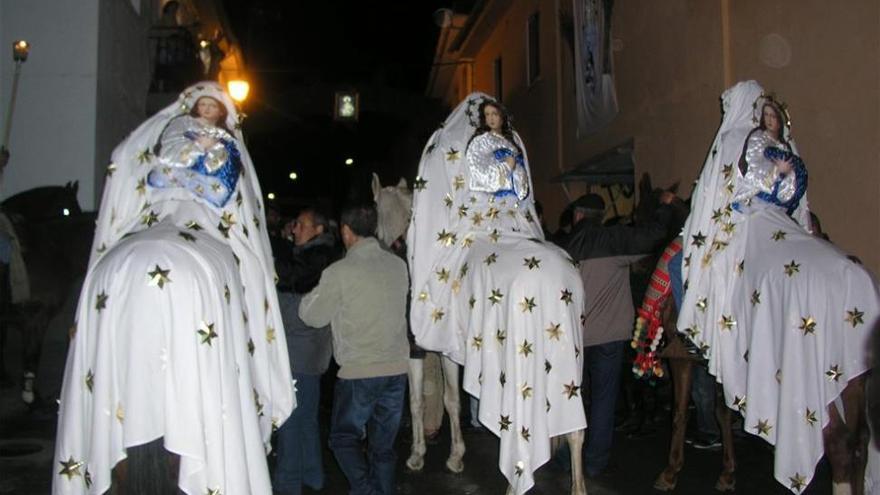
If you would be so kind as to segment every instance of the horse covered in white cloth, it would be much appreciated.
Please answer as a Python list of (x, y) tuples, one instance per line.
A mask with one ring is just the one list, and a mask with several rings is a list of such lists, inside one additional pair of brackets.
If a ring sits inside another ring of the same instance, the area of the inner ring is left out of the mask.
[(169, 493), (167, 487), (130, 486), (140, 463), (127, 458), (146, 444), (173, 454), (147, 467), (167, 474), (144, 474), (143, 479), (170, 477), (171, 490), (180, 489), (189, 494), (263, 494), (272, 492), (265, 456), (272, 427), (282, 424), (294, 407), (293, 388), (273, 278), (273, 265), (255, 171), (243, 141), (236, 107), (216, 82), (205, 82), (186, 89), (177, 101), (143, 123), (115, 149), (108, 171), (89, 267), (80, 298), (64, 379), (54, 465), (53, 494), (103, 493), (112, 487), (131, 493)]
[(582, 369), (581, 342), (583, 301), (581, 279), (571, 260), (559, 249), (545, 242), (534, 208), (530, 172), (522, 143), (495, 100), (476, 92), (460, 104), (432, 136), (423, 152), (414, 189), (413, 214), (407, 238), (412, 294), (411, 323), (417, 344), (426, 349), (439, 352), (464, 366), (464, 389), (480, 400), (479, 421), (500, 438), (499, 468), (515, 494), (526, 493), (534, 484), (534, 472), (551, 457), (551, 437), (567, 434), (572, 454), (572, 493), (586, 493), (580, 456), (586, 422), (580, 392)]
[[(459, 414), (460, 410), (459, 365), (447, 357), (441, 355), (442, 376), (425, 376), (425, 357), (410, 357), (409, 362), (408, 380), (412, 435), (411, 451), (406, 463), (407, 468), (414, 471), (420, 471), (424, 466), (424, 458), (426, 450), (425, 427), (426, 402), (425, 386), (426, 380), (431, 379), (435, 389), (442, 382), (442, 401), (449, 419), (451, 442), (450, 453), (445, 465), (452, 473), (461, 473), (464, 468), (463, 458), (466, 450), (462, 434)], [(411, 218), (412, 194), (403, 178), (396, 186), (382, 187), (378, 176), (373, 173), (372, 186), (373, 196), (377, 206), (379, 224), (377, 236), (387, 246), (405, 256), (405, 234)]]

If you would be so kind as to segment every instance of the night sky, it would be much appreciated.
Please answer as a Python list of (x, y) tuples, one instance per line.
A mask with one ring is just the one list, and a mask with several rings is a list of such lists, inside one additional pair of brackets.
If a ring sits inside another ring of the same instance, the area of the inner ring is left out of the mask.
[[(319, 201), (337, 204), (363, 195), (371, 172), (377, 171), (386, 183), (402, 176), (413, 179), (421, 150), (433, 129), (445, 117), (446, 109), (423, 97), (440, 28), (433, 23), (432, 12), (441, 7), (454, 8), (460, 12), (468, 12), (474, 2), (428, 0), (392, 2), (336, 1), (329, 2), (261, 0), (224, 0), (232, 27), (243, 48), (252, 89), (244, 111), (250, 116), (243, 124), (248, 146), (257, 167), (264, 193), (273, 192), (280, 198), (275, 202), (288, 212), (305, 203)], [(361, 111), (358, 123), (342, 123), (332, 120), (334, 91), (358, 89), (361, 100)], [(300, 178), (292, 182), (287, 175), (294, 170)], [(354, 166), (345, 166), (345, 158), (354, 158)]]

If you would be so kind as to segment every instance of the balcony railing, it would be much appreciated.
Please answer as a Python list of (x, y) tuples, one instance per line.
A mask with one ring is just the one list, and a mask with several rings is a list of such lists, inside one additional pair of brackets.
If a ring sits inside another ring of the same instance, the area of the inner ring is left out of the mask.
[(179, 27), (153, 27), (150, 32), (151, 55), (153, 68), (150, 91), (154, 93), (172, 93), (181, 91), (193, 83), (211, 76), (204, 74), (203, 66), (198, 56), (198, 48), (193, 37), (187, 28)]

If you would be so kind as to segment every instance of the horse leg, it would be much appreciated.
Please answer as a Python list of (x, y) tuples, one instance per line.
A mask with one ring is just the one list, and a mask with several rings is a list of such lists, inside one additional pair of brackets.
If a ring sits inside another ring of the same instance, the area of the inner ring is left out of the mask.
[(177, 487), (177, 482), (179, 467), (179, 456), (165, 451), (163, 445), (163, 437), (146, 444), (127, 448), (127, 458), (119, 462), (113, 469), (112, 478), (113, 482), (108, 495), (124, 495), (153, 494), (173, 495), (181, 492)]
[(444, 379), (444, 389), (443, 398), (445, 407), (449, 420), (451, 439), (451, 445), (450, 454), (446, 462), (446, 466), (452, 473), (460, 473), (464, 470), (463, 459), (465, 452), (465, 446), (462, 435), (460, 420), (459, 368), (458, 364), (445, 356), (441, 359)]
[(424, 363), (423, 359), (409, 359), (409, 370), (408, 374), (411, 422), (412, 432), (413, 438), (410, 455), (406, 462), (407, 468), (413, 471), (420, 471), (424, 466), (424, 457), (426, 449), (423, 421), (423, 385)]
[(587, 495), (583, 470), (582, 453), (585, 431), (586, 430), (582, 429), (571, 432), (566, 435), (571, 458), (571, 495)]
[(684, 440), (688, 416), (688, 404), (692, 382), (694, 361), (686, 358), (673, 358), (669, 360), (674, 390), (674, 404), (673, 427), (667, 466), (655, 480), (654, 488), (661, 491), (670, 491), (675, 488), (677, 481), (677, 476), (684, 463)]
[(863, 494), (867, 451), (867, 436), (866, 419), (863, 411), (865, 402), (864, 389), (864, 377), (860, 376), (850, 381), (841, 396), (844, 408), (844, 417), (842, 418), (835, 403), (828, 405), (829, 423), (823, 430), (824, 447), (832, 468), (832, 494), (837, 495)]
[(48, 309), (45, 304), (37, 302), (25, 304), (28, 317), (22, 324), (23, 356), (22, 366), (23, 370), (22, 391), (22, 400), (28, 405), (33, 404), (37, 396), (35, 389), (35, 385), (43, 341), (43, 336), (49, 323)]
[(720, 428), (722, 443), (722, 471), (716, 483), (716, 490), (723, 492), (730, 492), (735, 490), (735, 454), (732, 429), (732, 410), (726, 406), (722, 386), (716, 383), (715, 410), (715, 414)]

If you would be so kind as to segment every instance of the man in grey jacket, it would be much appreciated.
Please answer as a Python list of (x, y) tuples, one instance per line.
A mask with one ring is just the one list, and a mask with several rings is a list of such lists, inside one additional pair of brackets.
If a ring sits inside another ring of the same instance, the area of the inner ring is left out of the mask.
[[(333, 340), (333, 355), (340, 367), (336, 382), (330, 437), (330, 446), (350, 484), (352, 494), (394, 494), (395, 451), (393, 447), (403, 409), (409, 351), (405, 317), (408, 277), (405, 263), (395, 255), (383, 249), (374, 237), (377, 224), (375, 205), (347, 207), (341, 217), (341, 238), (348, 252), (344, 258), (330, 265), (323, 273), (319, 285), (303, 298), (299, 311), (300, 318), (309, 326), (320, 327), (330, 324)], [(364, 455), (362, 439), (364, 431), (367, 435), (367, 459)]]

